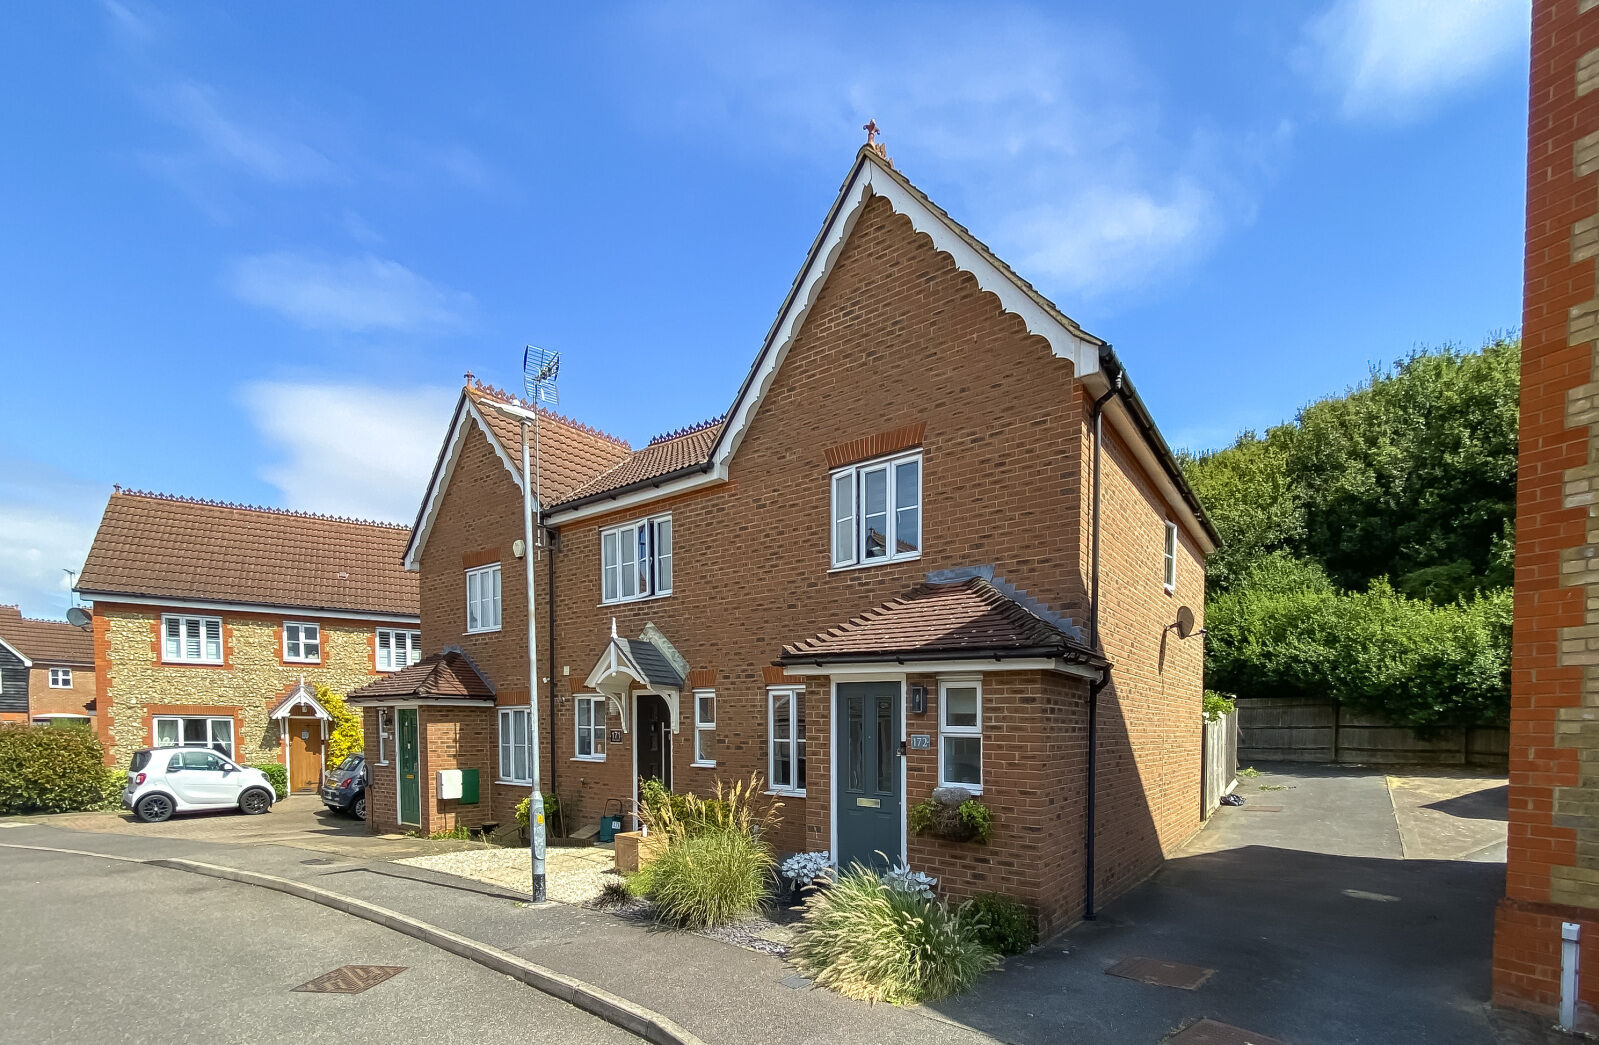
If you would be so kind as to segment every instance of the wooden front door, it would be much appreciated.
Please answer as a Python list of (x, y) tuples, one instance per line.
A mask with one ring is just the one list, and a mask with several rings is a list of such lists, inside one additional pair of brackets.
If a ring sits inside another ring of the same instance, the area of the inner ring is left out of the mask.
[(324, 748), (321, 722), (315, 718), (305, 719), (292, 718), (287, 721), (289, 758), (289, 780), (291, 792), (314, 791), (320, 784)]

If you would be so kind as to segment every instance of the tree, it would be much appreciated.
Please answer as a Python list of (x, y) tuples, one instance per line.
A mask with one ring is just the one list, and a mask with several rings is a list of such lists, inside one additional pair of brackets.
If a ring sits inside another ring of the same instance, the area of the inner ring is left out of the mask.
[(364, 740), (361, 714), (349, 708), (342, 694), (334, 692), (325, 685), (318, 685), (316, 691), (317, 700), (332, 718), (325, 758), (325, 766), (330, 770), (336, 768), (349, 754), (364, 752)]
[(1222, 536), (1222, 547), (1207, 560), (1207, 591), (1219, 592), (1232, 588), (1249, 565), (1272, 553), (1298, 547), (1303, 542), (1305, 525), (1302, 495), (1288, 472), (1288, 455), (1283, 427), (1259, 439), (1252, 430), (1244, 432), (1230, 448), (1185, 459), (1185, 475)]

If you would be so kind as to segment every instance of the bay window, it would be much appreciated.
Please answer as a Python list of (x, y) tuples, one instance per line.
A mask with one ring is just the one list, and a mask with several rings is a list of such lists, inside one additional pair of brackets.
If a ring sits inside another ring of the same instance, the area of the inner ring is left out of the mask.
[(903, 456), (850, 466), (831, 473), (831, 520), (832, 564), (835, 568), (919, 557), (922, 543), (921, 508), (921, 452)]

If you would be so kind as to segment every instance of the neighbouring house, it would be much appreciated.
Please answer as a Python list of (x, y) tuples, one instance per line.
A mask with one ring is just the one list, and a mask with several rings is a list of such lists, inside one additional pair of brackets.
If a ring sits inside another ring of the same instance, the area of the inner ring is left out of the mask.
[[(520, 429), (528, 404), (467, 379), (404, 556), (420, 577), (424, 662), (351, 696), (367, 708), (367, 755), (380, 769), (369, 792), (370, 830), (509, 824), (529, 786), (527, 562), (535, 564), (542, 788), (559, 797), (570, 825), (595, 824), (606, 809), (632, 809), (641, 777), (700, 793), (756, 772), (782, 807), (779, 850), (828, 850), (839, 863), (906, 859), (957, 898), (993, 889), (1028, 902), (1051, 931), (1145, 877), (1200, 825), (1203, 641), (1177, 626), (1181, 606), (1203, 614), (1205, 557), (1218, 539), (1110, 346), (1063, 314), (919, 191), (872, 144), (860, 152), (727, 415), (633, 449), (559, 416), (539, 414), (543, 523), (535, 549), (522, 548)], [(942, 785), (980, 796), (994, 817), (988, 845), (923, 837), (909, 831), (908, 812)]]
[(97, 709), (92, 635), (90, 631), (63, 621), (43, 620), (23, 617), (18, 606), (0, 606), (0, 721), (29, 722), (37, 724), (91, 724)]
[(282, 763), (295, 790), (311, 789), (319, 782), (330, 717), (315, 695), (319, 684), (343, 694), (421, 657), (416, 574), (401, 565), (409, 527), (117, 489), (109, 501), (77, 584), (80, 595), (93, 601), (94, 660), (100, 709), (95, 721), (112, 764), (124, 763), (134, 749), (152, 744), (212, 747), (242, 763)]

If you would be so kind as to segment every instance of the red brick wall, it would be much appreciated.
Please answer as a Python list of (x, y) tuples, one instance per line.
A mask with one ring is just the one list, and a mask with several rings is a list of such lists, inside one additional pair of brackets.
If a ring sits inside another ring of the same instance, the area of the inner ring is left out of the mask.
[(29, 715), (33, 717), (47, 714), (94, 715), (96, 711), (96, 675), (93, 665), (70, 665), (72, 684), (70, 688), (51, 688), (49, 684), (50, 666), (36, 661), (29, 673)]
[[(1595, 309), (1596, 285), (1591, 226), (1599, 210), (1599, 179), (1586, 167), (1584, 138), (1599, 132), (1599, 91), (1579, 91), (1578, 62), (1599, 47), (1599, 13), (1585, 0), (1535, 0), (1533, 6), (1523, 338), (1510, 757), (1510, 811), (1506, 895), (1497, 914), (1493, 994), (1498, 1003), (1547, 1011), (1558, 1003), (1560, 920), (1578, 920), (1589, 943), (1599, 931), (1599, 888), (1584, 881), (1599, 881), (1590, 839), (1599, 825), (1586, 802), (1580, 766), (1584, 751), (1599, 747), (1599, 739), (1581, 726), (1586, 665), (1592, 621), (1584, 605), (1595, 597), (1582, 565), (1591, 515), (1585, 505), (1594, 418), (1578, 401), (1592, 393), (1594, 332), (1584, 321)], [(1580, 997), (1586, 1009), (1599, 1005), (1599, 977), (1588, 975)], [(1568, 503), (1566, 483), (1575, 482)]]

